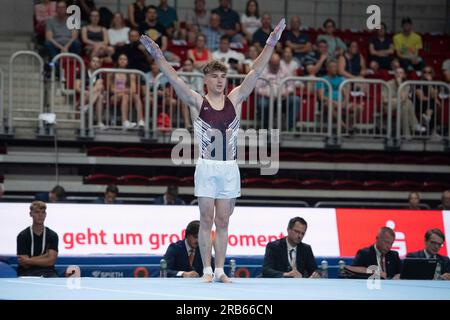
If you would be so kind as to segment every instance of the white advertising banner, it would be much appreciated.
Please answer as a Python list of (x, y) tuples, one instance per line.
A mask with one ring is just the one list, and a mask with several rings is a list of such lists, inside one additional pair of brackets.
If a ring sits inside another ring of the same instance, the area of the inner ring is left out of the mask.
[[(150, 254), (163, 255), (170, 243), (183, 239), (186, 226), (190, 221), (199, 219), (198, 206), (165, 206), (131, 205), (73, 204), (48, 204), (45, 225), (59, 234), (59, 255), (110, 254)], [(303, 242), (310, 244), (316, 256), (339, 256), (339, 245), (335, 209), (252, 207), (236, 207), (230, 221), (227, 255), (263, 255), (267, 243), (285, 236), (289, 219), (296, 216), (304, 217), (308, 224), (308, 229)], [(29, 213), (29, 204), (7, 203), (0, 203), (0, 255), (16, 255), (16, 235), (32, 223)]]
[(450, 243), (449, 239), (447, 239), (450, 235), (450, 211), (443, 211), (443, 215), (444, 227), (445, 228), (444, 233), (446, 236), (447, 252), (450, 256)]

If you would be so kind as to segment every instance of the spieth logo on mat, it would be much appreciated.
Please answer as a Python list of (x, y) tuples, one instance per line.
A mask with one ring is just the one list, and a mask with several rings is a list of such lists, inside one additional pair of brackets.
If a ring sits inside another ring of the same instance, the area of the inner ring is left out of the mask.
[(92, 274), (93, 277), (100, 278), (123, 278), (124, 276), (123, 272), (107, 272), (97, 271), (93, 271)]

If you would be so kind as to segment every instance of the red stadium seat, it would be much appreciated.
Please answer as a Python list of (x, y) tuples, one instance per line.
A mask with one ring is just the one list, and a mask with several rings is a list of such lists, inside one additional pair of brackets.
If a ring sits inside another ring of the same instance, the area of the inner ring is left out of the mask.
[(87, 184), (103, 184), (107, 185), (112, 184), (117, 184), (118, 180), (117, 177), (107, 174), (92, 174), (84, 178), (84, 183)]
[(279, 153), (279, 157), (280, 161), (303, 161), (303, 155), (300, 153), (285, 151), (280, 151)]
[(364, 186), (363, 182), (350, 180), (336, 180), (331, 183), (333, 189), (340, 190), (363, 190)]
[(441, 192), (444, 190), (450, 189), (450, 185), (449, 183), (445, 183), (432, 181), (425, 181), (423, 184), (423, 190), (426, 192)]
[(413, 164), (418, 164), (422, 163), (422, 158), (417, 156), (407, 155), (399, 155), (393, 157), (393, 161), (394, 163)]
[(314, 189), (331, 189), (331, 182), (329, 181), (317, 179), (308, 179), (303, 181), (302, 182), (302, 186), (303, 188)]
[(87, 153), (88, 156), (97, 156), (110, 157), (114, 157), (118, 156), (118, 151), (117, 149), (113, 147), (103, 146), (97, 146), (99, 147), (94, 147), (88, 148)]
[(448, 126), (449, 128), (450, 109), (450, 97), (446, 97), (448, 98), (442, 99), (443, 105), (441, 110), (439, 122), (438, 123), (442, 124), (449, 130)]
[(118, 156), (123, 157), (134, 157), (136, 158), (149, 157), (149, 151), (144, 148), (140, 147), (128, 147), (126, 148), (121, 148), (118, 153)]
[(125, 175), (118, 178), (118, 184), (123, 185), (150, 185), (148, 177), (140, 175), (137, 175), (131, 174), (129, 175)]
[(172, 149), (170, 148), (155, 148), (157, 149), (152, 149), (148, 151), (147, 156), (153, 158), (171, 158), (171, 153)]
[(2, 146), (0, 146), (0, 154), (6, 154), (7, 152), (7, 151), (6, 147)]
[(328, 153), (322, 152), (311, 152), (303, 154), (303, 160), (306, 161), (328, 162), (330, 162), (332, 158)]
[(380, 181), (375, 180), (371, 181), (365, 181), (363, 184), (363, 188), (366, 190), (390, 190), (391, 188), (390, 182), (384, 181)]
[(288, 189), (294, 189), (301, 188), (304, 186), (303, 185), (302, 181), (296, 179), (284, 178), (280, 178), (278, 179), (274, 179), (272, 182), (272, 184), (273, 188)]
[(244, 120), (254, 120), (255, 108), (255, 96), (253, 92), (252, 92), (248, 98), (246, 100), (242, 102), (241, 109), (241, 119)]
[(258, 178), (246, 178), (242, 179), (242, 186), (248, 188), (271, 188), (272, 186), (272, 182), (270, 179), (266, 178), (262, 178), (256, 177)]
[(310, 123), (310, 124), (314, 124), (315, 123), (316, 115), (316, 105), (318, 108), (318, 104), (316, 103), (314, 94), (310, 94), (306, 93), (308, 94), (303, 94), (301, 97), (301, 102), (300, 111), (298, 117), (298, 121), (302, 124), (304, 125)]
[(396, 190), (409, 191), (415, 191), (420, 190), (423, 188), (423, 184), (418, 182), (407, 180), (399, 180), (401, 181), (396, 181), (391, 184), (392, 189)]
[(178, 185), (179, 179), (178, 177), (174, 176), (160, 175), (162, 176), (157, 176), (149, 178), (148, 180), (150, 185)]
[(184, 177), (179, 179), (179, 181), (178, 185), (181, 186), (194, 186), (194, 177), (192, 176), (187, 176), (189, 177)]
[(365, 163), (391, 163), (392, 160), (391, 157), (381, 154), (364, 154), (366, 155), (362, 155), (362, 161)]
[(426, 156), (423, 158), (423, 162), (424, 164), (437, 165), (450, 165), (450, 158), (447, 156), (435, 155), (431, 155), (433, 156)]
[(338, 153), (340, 154), (335, 154), (333, 157), (333, 161), (336, 162), (351, 162), (349, 163), (356, 162), (364, 162), (361, 155), (350, 153)]

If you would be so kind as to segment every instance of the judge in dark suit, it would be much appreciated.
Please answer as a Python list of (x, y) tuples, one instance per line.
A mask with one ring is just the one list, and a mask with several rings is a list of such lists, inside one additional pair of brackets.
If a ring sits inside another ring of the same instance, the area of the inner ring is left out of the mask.
[(351, 266), (345, 268), (346, 269), (357, 274), (363, 274), (370, 275), (376, 272), (375, 270), (377, 267), (382, 279), (399, 279), (401, 270), (401, 261), (398, 252), (390, 250), (395, 240), (395, 233), (390, 227), (382, 227), (378, 233), (375, 244), (359, 250), (356, 255)]
[(283, 277), (288, 278), (320, 278), (320, 274), (316, 271), (317, 267), (315, 258), (310, 245), (301, 242), (307, 230), (307, 223), (301, 216), (290, 219), (287, 230), (287, 237), (268, 243), (264, 257), (263, 268), (263, 277), (274, 278), (279, 278)]
[(198, 245), (198, 235), (200, 223), (198, 220), (191, 221), (186, 228), (185, 239), (176, 242), (169, 245), (164, 258), (167, 262), (167, 273), (168, 277), (192, 277), (194, 278), (203, 276), (203, 265)]
[(437, 263), (439, 263), (441, 268), (441, 272), (440, 279), (450, 280), (450, 259), (437, 253), (443, 245), (445, 241), (445, 236), (443, 232), (439, 229), (429, 229), (425, 234), (425, 248), (422, 250), (410, 253), (407, 254), (407, 258), (437, 259)]

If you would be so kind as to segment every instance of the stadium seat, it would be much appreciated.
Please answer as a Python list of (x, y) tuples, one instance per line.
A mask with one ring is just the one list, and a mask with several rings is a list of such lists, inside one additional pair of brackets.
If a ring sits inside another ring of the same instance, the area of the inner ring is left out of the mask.
[(131, 174), (129, 175), (125, 175), (118, 178), (118, 184), (123, 185), (150, 185), (148, 177), (141, 175), (137, 175)]
[(274, 179), (272, 182), (273, 189), (274, 188), (279, 188), (284, 189), (282, 188), (289, 189), (293, 189), (302, 188), (303, 186), (302, 181), (296, 179), (286, 178), (280, 178), (278, 179)]
[(430, 156), (426, 156), (423, 158), (423, 162), (424, 164), (437, 165), (450, 165), (450, 157), (441, 155), (432, 155)]
[(372, 181), (365, 181), (363, 184), (363, 188), (366, 190), (389, 190), (391, 186), (390, 183), (391, 182), (375, 180), (370, 180)]
[(280, 151), (279, 153), (279, 157), (280, 161), (303, 161), (303, 155), (300, 153), (293, 152), (287, 151)]
[(242, 102), (241, 109), (241, 119), (244, 120), (254, 120), (255, 118), (255, 96), (253, 92), (252, 92), (248, 98)]
[(386, 155), (380, 154), (369, 154), (371, 153), (362, 155), (362, 162), (365, 163), (391, 163), (392, 161), (391, 157)]
[(0, 146), (0, 154), (6, 154), (7, 152), (7, 150), (5, 146)]
[(94, 147), (88, 148), (87, 153), (88, 156), (111, 157), (115, 157), (118, 156), (119, 151), (115, 148), (114, 147), (102, 146), (97, 146), (99, 147)]
[(179, 179), (178, 177), (174, 176), (160, 175), (162, 176), (157, 176), (149, 178), (148, 180), (150, 185), (178, 185)]
[(242, 179), (242, 186), (248, 188), (271, 188), (272, 186), (272, 182), (270, 179), (266, 178), (261, 178), (257, 177), (255, 178), (246, 178)]
[(352, 153), (338, 153), (333, 156), (333, 161), (336, 162), (351, 162), (349, 163), (356, 162), (364, 162), (361, 155), (356, 154)]
[(128, 148), (123, 148), (119, 149), (118, 156), (123, 157), (132, 157), (139, 158), (148, 157), (149, 155), (149, 151), (144, 148), (140, 147), (126, 147)]
[(395, 190), (404, 191), (417, 191), (422, 189), (423, 188), (423, 184), (418, 182), (407, 180), (399, 180), (401, 181), (396, 181), (392, 183), (391, 184), (391, 188)]
[(115, 176), (107, 174), (92, 174), (84, 178), (84, 183), (87, 184), (103, 184), (107, 185), (112, 184), (117, 184), (118, 180)]
[(148, 151), (147, 156), (151, 158), (170, 158), (171, 156), (171, 148), (155, 148), (157, 149), (152, 149)]
[(443, 192), (441, 191), (446, 190), (450, 189), (450, 183), (446, 183), (433, 181), (425, 181), (423, 184), (423, 191), (428, 192)]
[(325, 162), (329, 162), (333, 159), (332, 158), (328, 153), (322, 152), (311, 152), (303, 154), (303, 161), (308, 161)]
[(178, 186), (194, 186), (194, 177), (192, 176), (188, 176), (179, 179)]
[(364, 183), (359, 181), (347, 180), (336, 180), (331, 183), (332, 188), (338, 190), (363, 190), (364, 186)]
[(308, 179), (303, 181), (302, 182), (302, 186), (303, 188), (316, 189), (331, 189), (331, 182), (329, 181), (317, 179)]

